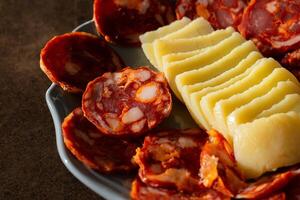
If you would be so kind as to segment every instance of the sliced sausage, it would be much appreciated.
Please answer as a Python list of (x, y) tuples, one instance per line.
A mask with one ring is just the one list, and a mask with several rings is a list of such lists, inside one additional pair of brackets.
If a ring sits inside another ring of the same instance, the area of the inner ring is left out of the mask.
[(186, 16), (192, 19), (199, 17), (203, 17), (209, 21), (215, 29), (220, 29), (225, 28), (231, 26), (235, 28), (238, 26), (241, 20), (244, 8), (246, 7), (246, 1), (242, 0), (185, 0), (178, 0), (176, 6), (176, 15), (178, 19), (180, 19), (185, 16)]
[(132, 46), (136, 46), (140, 45), (139, 36), (140, 35), (148, 31), (151, 31), (160, 27), (168, 24), (175, 20), (175, 15), (173, 6), (169, 0), (94, 0), (94, 19), (95, 23), (98, 33), (102, 35), (107, 41), (116, 43), (121, 45)]
[(230, 198), (225, 196), (218, 192), (211, 189), (202, 188), (192, 192), (187, 193), (178, 191), (173, 189), (169, 189), (158, 187), (153, 187), (148, 185), (144, 183), (138, 178), (132, 183), (131, 194), (131, 199), (134, 200), (230, 200)]
[(242, 189), (248, 185), (244, 182), (244, 178), (241, 174), (237, 166), (236, 161), (234, 157), (232, 148), (223, 136), (217, 132), (212, 129), (209, 133), (209, 139), (206, 143), (202, 149), (200, 156), (200, 175), (202, 184), (208, 188), (212, 188), (222, 193), (227, 196), (233, 197)]
[(241, 23), (238, 28), (242, 35), (248, 39), (252, 39), (263, 53), (264, 55), (269, 56), (281, 56), (288, 52), (298, 49), (300, 46), (300, 2), (293, 0), (251, 0), (243, 15)]
[(140, 144), (138, 140), (128, 140), (113, 138), (107, 136), (103, 134), (91, 123), (85, 118), (81, 109), (82, 108), (77, 108), (64, 119), (62, 126), (64, 142), (66, 146), (77, 159), (87, 166), (100, 172), (106, 173), (119, 172), (126, 172), (136, 168), (136, 165), (133, 164), (132, 159), (136, 149)]
[(122, 68), (123, 62), (116, 52), (111, 49), (104, 41), (93, 35), (81, 32), (75, 32), (73, 33), (69, 33), (55, 37), (49, 41), (41, 51), (40, 58), (40, 67), (52, 82), (59, 84), (63, 89), (72, 92), (83, 92), (88, 82), (101, 75), (105, 72), (112, 72)]
[(202, 186), (199, 182), (200, 179), (198, 175), (200, 164), (199, 160), (201, 148), (204, 144), (207, 138), (207, 134), (203, 131), (199, 129), (188, 129), (186, 130), (174, 130), (161, 132), (150, 135), (145, 138), (143, 146), (137, 150), (137, 153), (134, 158), (139, 167), (139, 176), (142, 181), (154, 187), (159, 187), (172, 188), (181, 191), (194, 191)]
[(135, 135), (139, 135), (157, 126), (164, 119), (169, 116), (172, 106), (172, 100), (166, 80), (163, 74), (154, 71), (146, 67), (142, 67), (134, 69), (128, 67), (121, 71), (114, 73), (106, 73), (102, 76), (97, 78), (89, 83), (86, 90), (83, 95), (82, 102), (82, 106), (84, 113), (88, 120), (92, 122), (99, 130), (106, 134), (116, 136)]

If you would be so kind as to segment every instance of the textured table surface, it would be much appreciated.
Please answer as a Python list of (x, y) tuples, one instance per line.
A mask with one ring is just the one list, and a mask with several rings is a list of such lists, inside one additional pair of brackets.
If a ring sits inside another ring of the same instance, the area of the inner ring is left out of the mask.
[(53, 123), (44, 98), (45, 92), (51, 83), (39, 69), (39, 52), (47, 40), (56, 35), (70, 31), (79, 24), (92, 18), (92, 0), (24, 0), (0, 0), (0, 118), (0, 199), (6, 200), (15, 199), (51, 200), (70, 199), (74, 200), (101, 199), (72, 176), (63, 165), (57, 153)]

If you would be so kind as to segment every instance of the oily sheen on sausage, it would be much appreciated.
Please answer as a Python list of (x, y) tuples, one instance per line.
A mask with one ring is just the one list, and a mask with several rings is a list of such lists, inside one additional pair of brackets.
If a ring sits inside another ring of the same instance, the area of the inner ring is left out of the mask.
[(82, 106), (85, 116), (100, 130), (104, 133), (112, 136), (139, 135), (157, 126), (164, 119), (169, 116), (172, 106), (172, 100), (166, 80), (163, 74), (154, 71), (146, 67), (141, 67), (134, 69), (128, 67), (121, 71), (113, 73), (106, 73), (100, 77), (97, 78), (89, 83), (82, 97)]
[(112, 72), (118, 70), (124, 65), (123, 62), (116, 52), (111, 49), (104, 41), (93, 35), (82, 32), (76, 32), (72, 33), (69, 33), (54, 37), (49, 41), (41, 51), (40, 60), (40, 67), (52, 82), (59, 84), (63, 89), (72, 92), (83, 92), (88, 82), (101, 75), (105, 72)]

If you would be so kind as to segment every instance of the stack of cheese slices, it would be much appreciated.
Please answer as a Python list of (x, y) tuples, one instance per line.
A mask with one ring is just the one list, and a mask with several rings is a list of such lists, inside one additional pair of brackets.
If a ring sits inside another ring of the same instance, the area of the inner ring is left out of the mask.
[(272, 58), (264, 58), (258, 51), (252, 41), (247, 41), (231, 27), (223, 30), (214, 30), (204, 18), (198, 18), (192, 21), (186, 17), (158, 29), (144, 34), (140, 38), (145, 55), (156, 68), (164, 73), (175, 95), (184, 102), (196, 122), (203, 128), (207, 130), (214, 129), (222, 133), (234, 149), (234, 153), (240, 168), (245, 174), (247, 178), (256, 178), (265, 172), (274, 170), (280, 167), (288, 166), (300, 162), (300, 84), (292, 74)]

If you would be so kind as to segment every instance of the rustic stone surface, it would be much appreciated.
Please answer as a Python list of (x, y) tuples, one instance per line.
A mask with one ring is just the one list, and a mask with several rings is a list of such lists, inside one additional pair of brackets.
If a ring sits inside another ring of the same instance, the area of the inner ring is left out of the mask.
[(0, 199), (33, 199), (54, 200), (70, 199), (74, 200), (95, 199), (101, 199), (72, 176), (63, 165), (57, 153), (53, 123), (44, 98), (45, 92), (51, 83), (39, 68), (39, 53), (46, 41), (55, 35), (71, 31), (77, 25), (92, 18), (92, 0), (66, 0), (62, 1), (56, 0), (0, 0), (0, 124)]

